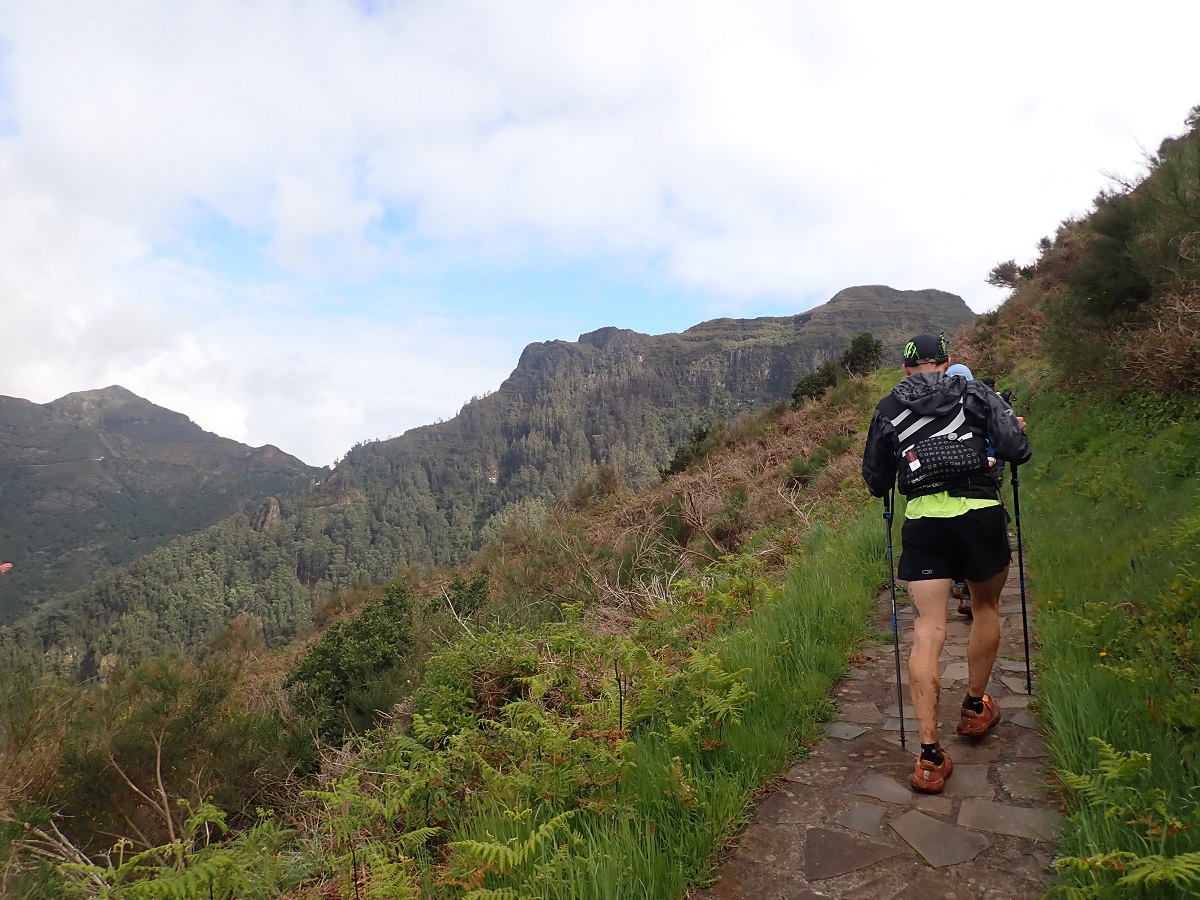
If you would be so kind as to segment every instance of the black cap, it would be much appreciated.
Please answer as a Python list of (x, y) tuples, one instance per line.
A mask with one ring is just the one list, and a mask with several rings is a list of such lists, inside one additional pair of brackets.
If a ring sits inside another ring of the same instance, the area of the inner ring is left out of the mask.
[(949, 360), (949, 346), (944, 337), (925, 333), (914, 336), (905, 346), (903, 356), (906, 365), (915, 365), (922, 361), (931, 361), (935, 363), (941, 363)]

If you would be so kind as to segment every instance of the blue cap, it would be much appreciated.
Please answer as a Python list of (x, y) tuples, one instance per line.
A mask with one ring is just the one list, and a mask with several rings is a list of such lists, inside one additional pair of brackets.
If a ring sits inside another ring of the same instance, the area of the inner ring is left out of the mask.
[(957, 363), (948, 367), (945, 374), (949, 377), (957, 376), (972, 380), (973, 376), (969, 368), (962, 363)]

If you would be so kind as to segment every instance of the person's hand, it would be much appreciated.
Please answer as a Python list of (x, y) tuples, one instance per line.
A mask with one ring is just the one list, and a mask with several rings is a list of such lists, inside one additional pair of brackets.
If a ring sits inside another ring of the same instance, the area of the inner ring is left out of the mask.
[(6, 572), (12, 568), (12, 564), (8, 562), (3, 562), (5, 563), (0, 563), (0, 574)]
[(1022, 431), (1024, 431), (1026, 423), (1024, 418), (1020, 416), (1015, 417)]

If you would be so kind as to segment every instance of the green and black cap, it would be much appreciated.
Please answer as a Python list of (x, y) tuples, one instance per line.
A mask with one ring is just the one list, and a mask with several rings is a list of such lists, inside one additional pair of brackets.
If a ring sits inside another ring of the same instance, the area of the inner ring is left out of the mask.
[(941, 364), (949, 359), (949, 346), (944, 337), (926, 333), (915, 335), (905, 346), (903, 356), (905, 364), (911, 366), (918, 364), (923, 361), (929, 361)]

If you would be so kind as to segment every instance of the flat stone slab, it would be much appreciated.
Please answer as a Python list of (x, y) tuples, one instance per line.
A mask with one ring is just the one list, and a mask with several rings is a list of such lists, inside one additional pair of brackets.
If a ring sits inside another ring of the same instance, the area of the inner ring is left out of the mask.
[(811, 900), (828, 896), (807, 888), (802, 876), (771, 867), (760, 866), (751, 861), (734, 857), (721, 866), (719, 881), (711, 887), (696, 894), (694, 900)]
[(885, 875), (852, 889), (840, 895), (843, 900), (878, 900), (883, 897), (891, 897), (898, 887), (896, 876)]
[(1007, 694), (998, 696), (993, 694), (993, 698), (999, 708), (1006, 710), (1027, 709), (1031, 698), (1022, 691), (1019, 695), (1015, 694)]
[(944, 684), (947, 682), (966, 681), (968, 677), (968, 664), (965, 662), (954, 662), (945, 666), (942, 671), (942, 680)]
[(1038, 766), (1031, 769), (1027, 766), (1008, 766), (1000, 768), (998, 775), (1004, 790), (1013, 800), (1044, 800), (1050, 793), (1046, 783), (1046, 775), (1045, 770)]
[(805, 875), (809, 881), (819, 881), (862, 869), (899, 855), (904, 851), (897, 847), (842, 832), (811, 826), (805, 832)]
[(883, 837), (882, 820), (887, 810), (883, 807), (855, 801), (833, 819), (836, 823), (844, 827), (871, 837)]
[(781, 786), (765, 800), (756, 813), (755, 820), (759, 824), (771, 826), (789, 826), (818, 824), (827, 818), (830, 804), (824, 795), (811, 791), (800, 792), (789, 789), (789, 783), (785, 781)]
[(910, 883), (891, 899), (894, 900), (949, 900), (978, 900), (978, 895), (959, 883), (948, 878), (940, 878), (935, 875), (923, 875)]
[(871, 730), (863, 725), (858, 725), (839, 721), (839, 722), (824, 723), (823, 728), (825, 732), (829, 737), (841, 740), (851, 740)]
[(960, 809), (958, 820), (960, 826), (998, 834), (1004, 834), (1034, 840), (1052, 841), (1056, 839), (1062, 822), (1057, 815), (1047, 810), (1021, 807), (981, 800), (964, 800)]
[(955, 773), (952, 778), (956, 777), (960, 763), (964, 765), (982, 765), (1002, 761), (1005, 757), (1007, 741), (993, 737), (977, 742), (961, 738), (954, 734), (947, 742), (943, 743), (943, 747), (947, 748), (955, 764)]
[(1026, 729), (1037, 730), (1039, 726), (1037, 721), (1027, 709), (1019, 709), (1006, 716), (1006, 719), (1013, 724)]
[(797, 845), (800, 837), (794, 828), (767, 826), (760, 824), (751, 824), (738, 836), (737, 847), (734, 852), (734, 857), (767, 866), (791, 869), (796, 867), (800, 849)]
[(852, 793), (872, 797), (883, 801), (897, 804), (910, 805), (913, 801), (913, 795), (909, 787), (903, 787), (893, 779), (882, 775), (870, 774), (862, 779)]
[(1032, 759), (1047, 758), (1048, 754), (1041, 737), (1038, 733), (1029, 731), (1016, 732), (1015, 737), (1009, 742), (1009, 751), (1012, 756), (1022, 759)]
[(995, 790), (990, 784), (988, 778), (989, 765), (967, 764), (960, 765), (956, 764), (947, 782), (942, 796), (953, 797), (994, 798)]
[(1023, 660), (1018, 660), (996, 659), (994, 666), (994, 670), (1012, 674), (1019, 673), (1023, 676), (1026, 670), (1025, 664)]
[(939, 795), (917, 795), (915, 803), (916, 808), (922, 811), (941, 816), (951, 816), (953, 812), (953, 802), (950, 798)]
[(892, 822), (891, 826), (929, 865), (936, 868), (966, 862), (973, 859), (984, 850), (991, 846), (991, 842), (981, 835), (947, 824), (913, 809)]
[[(1027, 698), (1030, 696), (1027, 690), (1027, 682), (1023, 675), (1003, 675), (998, 679), (1015, 694), (1020, 694)], [(1033, 689), (1036, 691), (1036, 682)]]
[(861, 701), (840, 704), (838, 720), (859, 725), (877, 725), (883, 723), (884, 717), (875, 702)]

